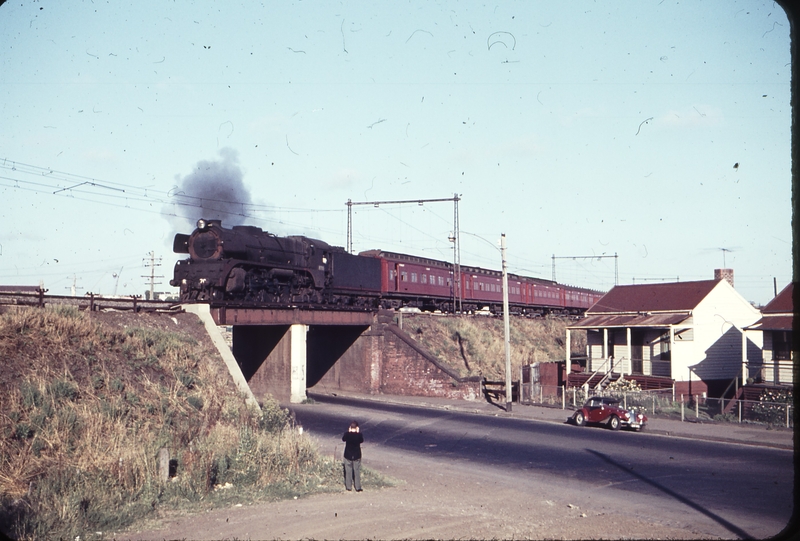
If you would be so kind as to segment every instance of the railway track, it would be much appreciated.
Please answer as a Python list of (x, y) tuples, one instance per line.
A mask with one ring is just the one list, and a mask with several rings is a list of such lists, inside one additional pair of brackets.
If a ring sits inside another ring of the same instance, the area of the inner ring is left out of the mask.
[(173, 301), (145, 300), (137, 296), (117, 296), (113, 297), (91, 294), (80, 296), (48, 295), (44, 289), (36, 292), (0, 292), (0, 306), (28, 306), (43, 307), (49, 305), (60, 305), (77, 306), (79, 310), (99, 311), (104, 310), (115, 310), (139, 312), (169, 312), (182, 310), (179, 304)]

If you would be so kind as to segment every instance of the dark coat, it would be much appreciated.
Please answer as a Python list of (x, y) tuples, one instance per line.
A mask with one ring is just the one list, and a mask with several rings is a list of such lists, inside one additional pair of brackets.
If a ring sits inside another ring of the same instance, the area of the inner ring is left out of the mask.
[(350, 431), (344, 433), (342, 439), (345, 443), (344, 456), (345, 460), (360, 460), (362, 456), (360, 445), (364, 440), (363, 435), (359, 432), (348, 432)]

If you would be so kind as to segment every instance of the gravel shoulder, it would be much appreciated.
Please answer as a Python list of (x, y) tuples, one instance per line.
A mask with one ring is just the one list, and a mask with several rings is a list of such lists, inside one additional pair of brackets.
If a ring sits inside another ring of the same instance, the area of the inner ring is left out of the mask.
[[(662, 522), (655, 522), (621, 514), (616, 510), (592, 505), (569, 496), (572, 488), (556, 489), (550, 486), (520, 486), (513, 475), (499, 473), (489, 476), (466, 463), (445, 463), (425, 458), (405, 457), (400, 453), (365, 447), (365, 465), (397, 480), (398, 486), (373, 490), (367, 485), (362, 493), (342, 491), (338, 493), (316, 495), (296, 500), (248, 505), (212, 510), (199, 515), (169, 518), (162, 521), (160, 526), (151, 530), (116, 535), (117, 539), (143, 540), (152, 539), (520, 539), (719, 539), (707, 532)], [(331, 442), (320, 442), (323, 448)]]

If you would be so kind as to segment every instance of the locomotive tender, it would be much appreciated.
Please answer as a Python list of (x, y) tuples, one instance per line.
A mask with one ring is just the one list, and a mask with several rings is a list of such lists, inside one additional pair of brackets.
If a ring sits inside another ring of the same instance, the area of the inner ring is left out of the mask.
[[(454, 312), (454, 265), (444, 261), (372, 249), (353, 256), (342, 248), (303, 236), (280, 237), (253, 226), (223, 227), (220, 220), (200, 219), (192, 235), (176, 234), (173, 246), (174, 252), (190, 256), (176, 263), (171, 285), (180, 288), (180, 301), (245, 306), (299, 306), (311, 308), (375, 309), (380, 308), (417, 308), (424, 311)], [(551, 313), (582, 313), (604, 294), (592, 290), (561, 285), (553, 281), (508, 274), (509, 308), (512, 313), (531, 315)], [(502, 273), (498, 271), (468, 266), (460, 266), (461, 309), (467, 313), (487, 309), (493, 313), (502, 312)]]

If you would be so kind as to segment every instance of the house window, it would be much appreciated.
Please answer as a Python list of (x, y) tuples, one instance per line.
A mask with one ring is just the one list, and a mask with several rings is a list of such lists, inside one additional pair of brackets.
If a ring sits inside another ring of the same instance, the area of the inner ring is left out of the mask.
[(693, 341), (694, 337), (694, 330), (691, 328), (685, 329), (675, 332), (675, 341)]
[(663, 361), (667, 361), (671, 360), (671, 354), (670, 345), (669, 332), (659, 337), (660, 343), (660, 348), (659, 359)]
[(773, 360), (791, 360), (791, 344), (792, 342), (790, 333), (786, 331), (773, 331)]

